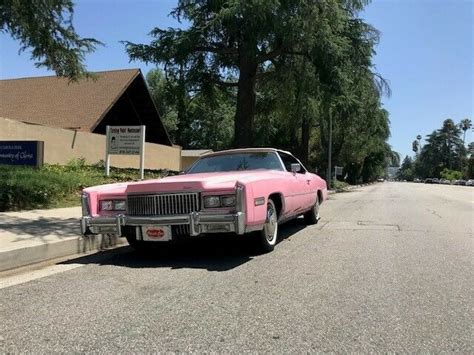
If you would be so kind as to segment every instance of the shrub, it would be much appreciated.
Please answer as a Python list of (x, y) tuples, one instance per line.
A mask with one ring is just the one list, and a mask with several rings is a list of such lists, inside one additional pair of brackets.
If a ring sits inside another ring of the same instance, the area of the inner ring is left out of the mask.
[[(91, 166), (86, 164), (84, 159), (74, 159), (63, 166), (54, 164), (46, 165), (39, 169), (30, 167), (0, 165), (0, 211), (71, 206), (79, 204), (80, 191), (85, 187), (115, 182), (139, 180), (139, 173), (137, 169), (127, 169), (111, 168), (111, 177), (104, 176), (104, 169), (99, 166)], [(157, 170), (145, 170), (145, 178), (159, 178), (163, 175), (163, 171)]]
[(343, 191), (350, 185), (346, 182), (337, 180), (333, 180), (332, 185), (334, 190), (339, 192), (342, 191)]
[(450, 170), (446, 168), (442, 170), (441, 175), (440, 173), (441, 178), (446, 179), (451, 181), (453, 180), (457, 180), (461, 179), (463, 175), (461, 171), (451, 170)]

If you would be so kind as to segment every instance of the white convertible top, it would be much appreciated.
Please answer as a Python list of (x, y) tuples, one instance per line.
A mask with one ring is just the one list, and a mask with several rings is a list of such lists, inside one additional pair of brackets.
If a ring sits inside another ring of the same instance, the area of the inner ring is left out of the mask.
[(283, 150), (272, 148), (266, 147), (262, 147), (264, 148), (247, 148), (233, 149), (214, 152), (211, 152), (203, 155), (200, 157), (204, 157), (213, 156), (225, 154), (242, 153), (264, 152), (280, 152), (292, 155), (291, 153)]

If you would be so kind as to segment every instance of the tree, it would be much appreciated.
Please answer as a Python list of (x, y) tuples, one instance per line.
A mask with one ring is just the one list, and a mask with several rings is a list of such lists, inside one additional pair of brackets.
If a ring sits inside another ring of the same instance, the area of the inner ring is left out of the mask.
[(440, 174), (441, 178), (452, 181), (452, 180), (456, 180), (461, 179), (463, 174), (462, 173), (461, 171), (451, 170), (450, 170), (446, 168), (442, 170)]
[[(273, 146), (295, 152), (310, 169), (317, 167), (322, 176), (328, 167), (329, 131), (333, 132), (332, 163), (344, 167), (350, 182), (369, 181), (383, 175), (385, 166), (399, 164), (399, 158), (387, 143), (390, 133), (389, 113), (382, 108), (381, 96), (391, 94), (385, 79), (375, 72), (372, 60), (379, 37), (378, 31), (356, 16), (366, 1), (327, 0), (322, 1), (282, 0), (229, 0), (225, 1), (181, 0), (172, 14), (179, 20), (185, 19), (190, 25), (185, 29), (152, 30), (153, 40), (148, 44), (125, 43), (130, 58), (161, 64), (169, 87), (178, 88), (170, 105), (176, 113), (176, 142), (184, 147), (227, 147), (230, 135), (235, 131), (234, 146)], [(233, 121), (228, 117), (234, 112)]]
[(467, 152), (462, 140), (460, 137), (461, 133), (461, 129), (450, 119), (446, 119), (440, 129), (434, 131), (427, 136), (426, 143), (423, 147), (419, 156), (419, 160), (417, 163), (417, 172), (424, 177), (440, 177), (441, 171), (446, 168), (450, 170), (455, 170), (462, 171)]
[(235, 110), (234, 98), (219, 90), (210, 95), (188, 92), (182, 82), (172, 76), (166, 77), (161, 69), (153, 69), (147, 75), (147, 82), (153, 99), (165, 126), (170, 134), (172, 141), (180, 145), (184, 148), (195, 149), (208, 149), (219, 150), (229, 148), (233, 139), (232, 120)]
[(72, 24), (73, 10), (73, 2), (69, 0), (3, 0), (0, 4), (0, 30), (9, 34), (21, 43), (20, 52), (32, 47), (31, 58), (36, 61), (36, 67), (45, 67), (56, 72), (57, 76), (65, 76), (75, 80), (88, 74), (83, 63), (85, 54), (93, 52), (100, 42), (91, 38), (82, 38), (76, 33)]
[(387, 148), (389, 149), (387, 153), (387, 163), (389, 167), (399, 167), (400, 165), (400, 153), (397, 152), (392, 150), (390, 146)]
[(219, 150), (231, 148), (233, 135), (233, 118), (235, 114), (235, 102), (234, 98), (229, 96), (222, 92), (217, 92), (212, 99), (205, 95), (199, 94), (193, 99), (190, 105), (188, 115), (190, 121), (189, 138), (186, 146), (193, 149), (208, 149)]
[(459, 127), (463, 130), (463, 144), (465, 143), (465, 139), (466, 131), (470, 129), (472, 127), (472, 123), (470, 119), (466, 118), (460, 121)]
[(411, 181), (414, 179), (414, 167), (413, 160), (408, 156), (406, 156), (403, 161), (401, 166), (397, 173), (397, 179)]
[(474, 142), (470, 142), (468, 145), (468, 150), (471, 155), (474, 155)]
[(173, 142), (176, 142), (177, 116), (175, 105), (175, 99), (173, 90), (173, 86), (165, 77), (164, 73), (159, 69), (151, 69), (146, 76), (146, 80), (152, 97), (161, 119)]
[(165, 30), (158, 28), (152, 29), (151, 34), (155, 39), (148, 45), (126, 42), (126, 48), (131, 58), (165, 65), (166, 70), (175, 71), (179, 67), (184, 69), (187, 80), (198, 90), (207, 90), (211, 84), (224, 88), (235, 88), (237, 92), (236, 107), (234, 123), (235, 137), (234, 145), (240, 147), (253, 145), (253, 134), (256, 100), (256, 88), (261, 79), (285, 68), (278, 62), (287, 57), (301, 56), (316, 63), (319, 69), (324, 69), (319, 72), (320, 79), (329, 81), (331, 75), (336, 73), (333, 66), (340, 53), (340, 47), (345, 44), (342, 38), (337, 36), (347, 24), (344, 20), (363, 8), (365, 0), (349, 0), (343, 1), (331, 0), (323, 1), (311, 0), (307, 1), (295, 0), (232, 0), (224, 1), (180, 0), (172, 15), (179, 20), (185, 20), (190, 23), (187, 29), (172, 28)]
[(465, 170), (465, 174), (467, 179), (473, 179), (474, 177), (474, 154), (471, 154), (467, 162)]

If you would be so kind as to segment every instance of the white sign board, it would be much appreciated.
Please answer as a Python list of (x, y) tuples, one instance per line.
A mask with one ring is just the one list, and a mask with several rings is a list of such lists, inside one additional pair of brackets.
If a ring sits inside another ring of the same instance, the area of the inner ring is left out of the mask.
[(140, 175), (142, 180), (144, 177), (144, 165), (145, 143), (145, 126), (106, 126), (106, 175), (109, 176), (110, 172), (110, 155), (140, 155)]
[(119, 155), (139, 155), (141, 147), (142, 139), (142, 126), (109, 126), (107, 132), (107, 140), (108, 154)]
[(343, 167), (341, 167), (335, 166), (335, 174), (336, 176), (344, 174), (343, 173)]

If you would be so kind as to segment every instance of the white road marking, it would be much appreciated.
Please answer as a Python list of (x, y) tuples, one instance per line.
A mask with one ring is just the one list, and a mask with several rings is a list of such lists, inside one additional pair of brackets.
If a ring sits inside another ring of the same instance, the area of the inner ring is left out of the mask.
[(1, 289), (21, 284), (31, 281), (67, 271), (84, 266), (83, 264), (57, 264), (40, 269), (27, 272), (20, 274), (8, 276), (0, 279), (0, 289)]

